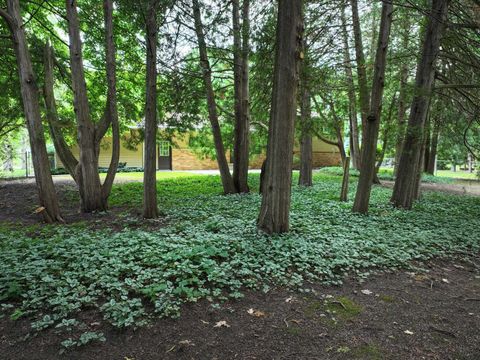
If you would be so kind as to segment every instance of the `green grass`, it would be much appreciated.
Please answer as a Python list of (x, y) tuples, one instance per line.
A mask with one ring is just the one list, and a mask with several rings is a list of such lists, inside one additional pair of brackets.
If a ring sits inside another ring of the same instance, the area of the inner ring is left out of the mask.
[[(133, 172), (131, 173), (125, 172), (123, 173), (117, 173), (115, 179), (116, 182), (139, 182), (143, 181), (144, 172)], [(172, 171), (157, 171), (157, 180), (174, 179), (184, 177), (190, 177), (195, 176), (190, 173), (186, 172), (176, 171), (178, 172)], [(71, 180), (70, 175), (54, 175), (54, 179), (63, 180)], [(107, 175), (101, 172), (100, 177), (103, 181)]]
[[(291, 215), (291, 233), (270, 237), (256, 231), (256, 219), (261, 199), (259, 194), (223, 196), (219, 176), (175, 176), (171, 173), (160, 173), (173, 177), (159, 179), (158, 184), (159, 205), (167, 218), (166, 227), (150, 231), (127, 228), (119, 231), (92, 229), (85, 223), (62, 226), (20, 226), (12, 224), (0, 224), (0, 308), (7, 314), (30, 319), (34, 331), (49, 327), (82, 328), (79, 314), (85, 309), (96, 309), (110, 323), (117, 327), (140, 326), (156, 316), (179, 316), (181, 304), (205, 298), (213, 302), (240, 297), (245, 289), (268, 291), (273, 285), (300, 289), (308, 282), (322, 282), (328, 284), (340, 284), (346, 275), (367, 276), (372, 269), (393, 269), (408, 266), (412, 260), (424, 260), (452, 255), (477, 253), (480, 249), (480, 199), (466, 196), (460, 197), (438, 193), (427, 193), (411, 212), (393, 209), (388, 202), (392, 190), (379, 187), (373, 188), (370, 214), (366, 216), (352, 214), (352, 202), (339, 203), (340, 177), (316, 172), (312, 188), (293, 187)], [(142, 184), (137, 182), (114, 185), (110, 202), (112, 206), (140, 207), (142, 195)], [(65, 339), (65, 347), (88, 339), (102, 339), (102, 334), (85, 333), (84, 338)], [(258, 189), (259, 175), (251, 175), (251, 188)], [(350, 199), (354, 194), (356, 184), (352, 181)], [(129, 221), (142, 221), (135, 217)]]
[(454, 179), (471, 180), (479, 180), (478, 176), (477, 176), (476, 172), (470, 173), (467, 171), (458, 171), (454, 172), (449, 170), (438, 170), (436, 176), (438, 177), (442, 177)]

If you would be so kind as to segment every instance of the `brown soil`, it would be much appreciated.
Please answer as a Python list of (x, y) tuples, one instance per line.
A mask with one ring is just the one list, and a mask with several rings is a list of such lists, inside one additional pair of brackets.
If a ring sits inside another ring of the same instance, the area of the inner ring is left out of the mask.
[[(340, 287), (313, 286), (310, 293), (292, 293), (282, 289), (275, 289), (267, 293), (249, 292), (243, 299), (222, 304), (220, 309), (213, 309), (208, 302), (185, 305), (179, 319), (159, 319), (138, 330), (118, 330), (105, 325), (95, 314), (84, 313), (92, 329), (104, 331), (106, 343), (95, 343), (69, 351), (63, 355), (58, 354), (62, 337), (51, 328), (32, 338), (23, 339), (29, 330), (28, 322), (20, 320), (14, 322), (5, 317), (0, 322), (0, 359), (102, 359), (134, 360), (153, 359), (473, 359), (480, 359), (480, 255), (468, 261), (437, 261), (424, 266), (424, 270), (413, 273), (402, 271), (374, 275), (364, 282), (349, 280)], [(225, 321), (227, 326), (215, 327), (220, 321)]]
[[(99, 227), (103, 228), (107, 227), (120, 230), (126, 226), (131, 227), (141, 227), (147, 229), (154, 229), (160, 227), (165, 226), (165, 220), (161, 218), (157, 220), (143, 220), (140, 209), (135, 209), (124, 207), (110, 207), (109, 211), (104, 213), (81, 213), (78, 192), (74, 181), (62, 178), (54, 180), (62, 215), (67, 224), (71, 224), (81, 222), (86, 222), (92, 227)], [(20, 223), (28, 225), (42, 223), (42, 216), (34, 212), (38, 207), (38, 195), (34, 179), (22, 179), (18, 180), (0, 181), (0, 222), (16, 223)], [(132, 222), (132, 217), (137, 220)]]

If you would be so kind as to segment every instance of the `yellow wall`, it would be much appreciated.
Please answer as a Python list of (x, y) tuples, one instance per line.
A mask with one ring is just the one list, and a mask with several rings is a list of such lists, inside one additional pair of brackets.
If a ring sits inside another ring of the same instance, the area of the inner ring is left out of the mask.
[[(173, 142), (172, 153), (172, 170), (212, 170), (218, 168), (216, 160), (199, 158), (188, 146), (188, 135), (176, 137)], [(328, 166), (332, 166), (340, 164), (341, 160), (339, 152), (337, 147), (326, 143), (317, 138), (313, 138), (313, 159), (314, 167)], [(137, 150), (130, 150), (125, 147), (123, 141), (121, 141), (120, 158), (120, 162), (126, 162), (126, 167), (143, 167), (143, 143), (138, 145)], [(107, 137), (102, 140), (99, 158), (99, 167), (108, 167), (111, 159), (111, 138)], [(250, 160), (250, 168), (255, 169), (259, 169), (265, 157), (263, 153)], [(79, 149), (77, 145), (73, 145), (71, 149), (74, 156), (79, 159)], [(300, 147), (297, 141), (294, 148), (294, 157), (298, 159)], [(57, 168), (63, 166), (57, 154), (55, 156)], [(230, 156), (227, 151), (227, 160)]]

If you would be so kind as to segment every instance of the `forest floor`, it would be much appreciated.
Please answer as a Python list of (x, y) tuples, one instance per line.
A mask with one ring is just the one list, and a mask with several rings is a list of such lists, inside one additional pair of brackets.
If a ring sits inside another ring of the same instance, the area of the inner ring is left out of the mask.
[(374, 275), (363, 282), (353, 279), (346, 280), (342, 286), (314, 286), (310, 294), (291, 292), (277, 287), (266, 293), (248, 291), (243, 299), (225, 302), (219, 309), (212, 309), (207, 301), (184, 305), (180, 319), (159, 319), (138, 330), (121, 330), (102, 324), (101, 314), (93, 312), (83, 313), (83, 319), (105, 334), (106, 343), (89, 345), (75, 349), (62, 356), (58, 354), (61, 337), (54, 328), (24, 340), (31, 328), (27, 320), (12, 321), (7, 317), (0, 321), (0, 359), (100, 359), (104, 360), (197, 359), (418, 359), (465, 359), (477, 360), (480, 355), (480, 256), (469, 261), (431, 261), (415, 272), (399, 271)]
[[(457, 189), (447, 189), (451, 184), (425, 184), (426, 198), (411, 212), (393, 210), (388, 205), (390, 189), (375, 186), (369, 217), (351, 215), (351, 203), (341, 204), (336, 199), (341, 178), (316, 174), (313, 190), (293, 189), (292, 234), (274, 240), (277, 246), (255, 233), (255, 215), (260, 201), (257, 195), (226, 197), (220, 195), (220, 179), (215, 176), (172, 175), (159, 180), (159, 205), (167, 214), (155, 223), (140, 220), (141, 182), (114, 185), (109, 213), (83, 215), (78, 212), (78, 197), (73, 182), (63, 178), (55, 180), (62, 210), (69, 225), (49, 227), (38, 224), (35, 186), (31, 180), (0, 183), (0, 359), (115, 359), (122, 360), (169, 359), (480, 359), (480, 241), (479, 200)], [(149, 283), (166, 272), (175, 286), (190, 278), (201, 278), (178, 293), (178, 318), (152, 316), (155, 304), (140, 281)], [(233, 295), (218, 300), (212, 295), (220, 287), (232, 287)], [(83, 334), (101, 334), (101, 342), (96, 338), (81, 347)], [(141, 312), (133, 301), (140, 298), (146, 312)], [(61, 314), (55, 321), (45, 321), (46, 316)], [(258, 186), (258, 176), (252, 176), (253, 190)], [(104, 307), (114, 298), (118, 307)], [(119, 325), (133, 314), (129, 325)], [(118, 294), (125, 294), (127, 303), (122, 303)], [(259, 287), (249, 281), (258, 278)], [(350, 195), (356, 190), (353, 179)], [(75, 321), (82, 326), (69, 328)], [(202, 280), (207, 272), (209, 281)]]

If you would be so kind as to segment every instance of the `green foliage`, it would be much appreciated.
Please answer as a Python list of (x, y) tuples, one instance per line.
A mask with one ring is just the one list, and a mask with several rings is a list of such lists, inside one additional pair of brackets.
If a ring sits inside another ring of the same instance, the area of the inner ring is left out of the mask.
[[(25, 226), (4, 225), (0, 234), (0, 296), (2, 304), (15, 301), (18, 309), (13, 313), (28, 316), (36, 330), (54, 326), (66, 329), (77, 326), (78, 315), (84, 308), (97, 309), (106, 321), (117, 327), (141, 326), (153, 316), (179, 316), (181, 304), (205, 298), (213, 302), (239, 297), (244, 289), (262, 289), (266, 291), (273, 285), (300, 289), (305, 282), (315, 281), (339, 285), (346, 274), (364, 276), (373, 268), (393, 269), (406, 266), (413, 260), (421, 260), (480, 250), (480, 238), (470, 235), (480, 232), (480, 203), (478, 198), (429, 193), (410, 212), (394, 209), (388, 203), (390, 191), (381, 187), (373, 190), (370, 216), (362, 216), (351, 213), (351, 203), (341, 203), (337, 199), (340, 188), (339, 177), (321, 174), (315, 174), (315, 186), (309, 189), (294, 187), (291, 214), (291, 233), (270, 238), (256, 230), (256, 219), (261, 197), (256, 194), (223, 196), (218, 176), (197, 176), (159, 181), (159, 202), (166, 214), (167, 226), (151, 232), (127, 229), (121, 231), (90, 229), (84, 226)], [(141, 200), (142, 186), (139, 182), (114, 186), (111, 204), (117, 206), (137, 206)], [(64, 347), (89, 342), (93, 335), (86, 335), (82, 338), (66, 340)], [(258, 188), (258, 176), (252, 176), (252, 189)], [(355, 194), (355, 186), (351, 186), (351, 195)]]

